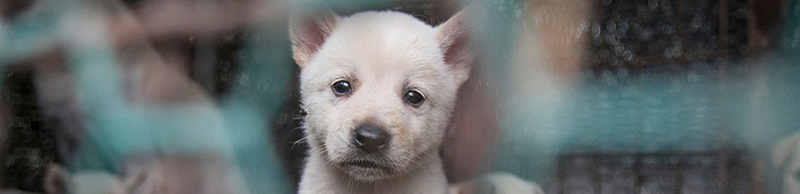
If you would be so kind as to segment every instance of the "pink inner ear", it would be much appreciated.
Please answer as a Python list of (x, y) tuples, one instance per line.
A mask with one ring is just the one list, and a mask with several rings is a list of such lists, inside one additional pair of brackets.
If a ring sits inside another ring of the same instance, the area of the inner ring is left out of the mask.
[(311, 15), (301, 16), (291, 21), (290, 35), (292, 39), (293, 45), (294, 59), (300, 67), (304, 67), (308, 61), (318, 50), (335, 26), (337, 18), (333, 13), (324, 13), (317, 15)]
[(474, 55), (470, 46), (469, 39), (464, 29), (457, 29), (465, 26), (444, 26), (449, 28), (444, 31), (442, 42), (442, 46), (444, 57), (444, 62), (448, 65), (450, 70), (454, 73), (456, 81), (459, 84), (463, 83), (469, 76), (470, 67), (473, 61)]
[(470, 10), (462, 10), (444, 23), (437, 27), (438, 33), (438, 37), (441, 42), (441, 46), (444, 53), (444, 60), (454, 74), (457, 83), (460, 84), (464, 82), (469, 76), (470, 66), (472, 64), (474, 57), (473, 49), (471, 47), (468, 33), (470, 28), (466, 16)]
[[(448, 47), (444, 48), (444, 58), (446, 63), (450, 65), (464, 66), (469, 65), (470, 61), (470, 54), (468, 50), (469, 48), (467, 43), (468, 41), (466, 36), (461, 35), (454, 38)], [(456, 68), (462, 68), (460, 67), (453, 67)]]
[(316, 52), (320, 45), (324, 42), (325, 38), (325, 33), (322, 28), (320, 24), (315, 21), (310, 21), (304, 23), (303, 29), (305, 30), (305, 40), (303, 42), (306, 52), (310, 55)]

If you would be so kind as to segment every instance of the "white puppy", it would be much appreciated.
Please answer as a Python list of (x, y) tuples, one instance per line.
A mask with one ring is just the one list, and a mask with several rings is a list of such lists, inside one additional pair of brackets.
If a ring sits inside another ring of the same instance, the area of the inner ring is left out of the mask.
[(300, 86), (302, 108), (307, 112), (303, 125), (310, 150), (299, 187), (299, 193), (329, 193), (333, 194), (368, 193), (447, 193), (447, 181), (443, 171), (439, 150), (454, 106), (459, 85), (467, 80), (473, 56), (466, 37), (468, 29), (465, 11), (460, 12), (441, 25), (432, 27), (409, 15), (397, 12), (385, 11), (360, 13), (347, 17), (340, 17), (331, 13), (294, 17), (290, 29), (294, 58), (301, 69)]

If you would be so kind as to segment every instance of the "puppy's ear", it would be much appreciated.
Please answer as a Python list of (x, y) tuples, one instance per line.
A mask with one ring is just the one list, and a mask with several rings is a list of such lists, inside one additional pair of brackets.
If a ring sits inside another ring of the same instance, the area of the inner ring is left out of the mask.
[(300, 68), (304, 68), (312, 57), (332, 32), (336, 26), (339, 18), (336, 14), (330, 11), (323, 11), (323, 12), (311, 14), (295, 14), (291, 16), (289, 24), (290, 26), (290, 31), (289, 31), (292, 44), (293, 57)]
[(476, 11), (472, 8), (468, 8), (459, 12), (442, 24), (436, 27), (437, 38), (443, 51), (445, 63), (449, 66), (450, 70), (454, 73), (456, 83), (459, 85), (469, 78), (470, 67), (475, 57), (474, 49), (470, 45), (470, 41), (469, 34), (471, 30), (472, 22), (471, 17)]

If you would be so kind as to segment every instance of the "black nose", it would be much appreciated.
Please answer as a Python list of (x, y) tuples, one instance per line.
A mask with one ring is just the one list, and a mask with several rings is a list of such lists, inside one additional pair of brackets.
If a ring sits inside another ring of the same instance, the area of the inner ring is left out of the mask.
[(377, 151), (381, 149), (386, 146), (391, 138), (391, 135), (387, 133), (384, 129), (373, 123), (366, 123), (357, 127), (355, 131), (354, 138), (354, 144), (360, 149), (368, 153), (372, 153)]

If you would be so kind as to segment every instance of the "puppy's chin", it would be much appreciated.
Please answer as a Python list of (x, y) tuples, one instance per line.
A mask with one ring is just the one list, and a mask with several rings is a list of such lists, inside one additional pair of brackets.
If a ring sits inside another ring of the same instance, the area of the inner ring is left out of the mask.
[(360, 161), (358, 162), (339, 163), (339, 168), (346, 174), (351, 177), (355, 180), (363, 182), (370, 182), (379, 181), (388, 178), (392, 176), (394, 170), (388, 167), (382, 166), (375, 166), (375, 164), (357, 164), (362, 162)]
[(386, 162), (379, 160), (355, 158), (342, 161), (332, 161), (328, 163), (332, 165), (337, 169), (341, 171), (355, 180), (363, 182), (370, 182), (379, 181), (388, 178), (392, 177), (397, 172), (397, 168), (390, 164)]
[(349, 176), (349, 179), (361, 182), (373, 182), (382, 180), (393, 177), (398, 176), (402, 170), (404, 165), (399, 164), (385, 156), (375, 154), (375, 155), (359, 153), (351, 153), (351, 155), (337, 157), (335, 156), (331, 157), (330, 155), (325, 157), (325, 163), (329, 168), (334, 169), (342, 173), (346, 176)]

